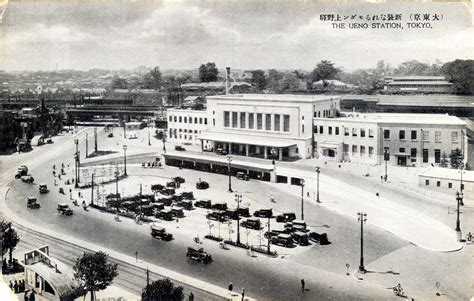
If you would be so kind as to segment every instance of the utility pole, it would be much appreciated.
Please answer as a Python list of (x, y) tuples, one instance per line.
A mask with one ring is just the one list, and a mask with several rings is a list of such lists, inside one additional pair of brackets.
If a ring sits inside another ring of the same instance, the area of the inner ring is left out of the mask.
[(385, 172), (384, 181), (386, 182), (388, 178), (387, 167), (387, 166), (389, 159), (389, 153), (388, 149), (384, 149), (384, 154), (385, 168)]
[(366, 272), (366, 270), (364, 266), (363, 247), (363, 226), (367, 219), (367, 214), (362, 212), (358, 212), (360, 213), (357, 213), (358, 217), (358, 221), (360, 222), (361, 228), (360, 227), (361, 232), (360, 249), (361, 247), (360, 258), (359, 272), (364, 273)]
[(148, 132), (148, 145), (151, 146), (150, 135), (150, 129)]
[(140, 210), (140, 217), (142, 213), (142, 183), (140, 183), (140, 189), (139, 198), (140, 204), (139, 202), (140, 206), (139, 208)]
[(301, 220), (304, 220), (304, 190), (305, 180), (303, 179), (300, 180), (301, 190)]
[(76, 171), (75, 176), (75, 188), (78, 188), (79, 178), (79, 168), (80, 162), (79, 153), (80, 155), (78, 148), (79, 141), (78, 139), (74, 139), (74, 142), (76, 146), (75, 161), (75, 167)]
[(268, 217), (267, 228), (268, 226), (268, 232), (267, 247), (267, 253), (270, 254), (270, 239), (271, 241), (270, 232), (270, 217)]
[(233, 191), (231, 185), (231, 166), (232, 156), (228, 155), (230, 156), (227, 156), (228, 164), (228, 177), (229, 185), (228, 183), (229, 189), (228, 187), (228, 192), (232, 193)]
[(319, 203), (320, 203), (319, 192), (319, 180), (320, 170), (321, 172), (320, 167), (316, 167), (317, 179), (317, 197), (316, 202)]
[(91, 178), (92, 176), (91, 181), (91, 205), (93, 205), (94, 199), (94, 175), (96, 174), (92, 173)]
[(146, 279), (147, 283), (146, 281), (148, 287), (149, 285), (149, 279), (150, 281), (149, 276), (149, 270), (148, 267), (146, 271), (147, 281)]
[(124, 155), (124, 175), (127, 176), (127, 172), (126, 159), (126, 155), (127, 145), (123, 145)]
[(240, 245), (240, 216), (239, 211), (240, 207), (240, 203), (242, 200), (242, 195), (236, 194), (235, 195), (235, 200), (237, 203), (237, 244)]
[(455, 230), (457, 234), (458, 241), (461, 241), (462, 235), (461, 229), (460, 226), (460, 206), (463, 200), (463, 192), (459, 193), (459, 191), (456, 192), (457, 208), (457, 213), (456, 226)]

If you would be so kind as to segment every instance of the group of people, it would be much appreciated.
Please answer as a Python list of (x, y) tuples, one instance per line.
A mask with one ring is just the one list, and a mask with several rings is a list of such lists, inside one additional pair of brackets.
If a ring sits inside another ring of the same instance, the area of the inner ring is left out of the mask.
[(20, 279), (20, 280), (12, 282), (12, 280), (10, 280), (9, 286), (10, 288), (15, 294), (24, 292), (24, 300), (27, 301), (35, 301), (35, 295), (36, 293), (34, 289), (29, 290), (26, 290), (25, 280)]

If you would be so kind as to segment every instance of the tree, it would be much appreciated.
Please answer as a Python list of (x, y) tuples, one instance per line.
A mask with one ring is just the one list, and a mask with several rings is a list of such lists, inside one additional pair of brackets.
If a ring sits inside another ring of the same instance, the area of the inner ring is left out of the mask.
[(414, 75), (428, 75), (426, 74), (430, 67), (429, 64), (422, 63), (417, 60), (411, 60), (402, 63), (395, 69), (394, 73), (397, 75), (403, 76)]
[(441, 73), (445, 76), (447, 80), (453, 83), (453, 87), (454, 93), (464, 95), (474, 95), (474, 60), (457, 60), (444, 64), (441, 68)]
[(257, 90), (261, 91), (265, 89), (267, 85), (267, 79), (263, 70), (254, 70), (250, 73), (252, 73), (252, 79), (251, 83), (257, 88)]
[(448, 167), (449, 162), (448, 157), (445, 152), (443, 152), (441, 158), (440, 163), (440, 167), (443, 167), (444, 168)]
[(157, 90), (161, 88), (163, 79), (162, 80), (162, 75), (159, 67), (157, 66), (148, 73), (143, 76), (144, 88), (149, 89), (153, 89)]
[(323, 60), (319, 63), (318, 63), (316, 67), (315, 67), (310, 75), (310, 79), (312, 83), (317, 81), (322, 80), (334, 79), (337, 75), (337, 74), (341, 72), (341, 69), (334, 66), (334, 63), (331, 62), (327, 60)]
[(8, 251), (9, 253), (9, 261), (11, 264), (12, 260), (12, 253), (13, 251), (16, 247), (20, 240), (20, 239), (16, 231), (11, 227), (13, 225), (9, 222), (7, 223), (3, 221), (0, 224), (0, 226), (2, 230), (3, 237), (2, 250), (2, 258)]
[(299, 80), (295, 73), (293, 72), (289, 73), (285, 73), (281, 81), (281, 87), (283, 91), (289, 90), (290, 91), (295, 90), (299, 88)]
[(210, 82), (217, 81), (218, 79), (218, 74), (219, 72), (214, 63), (209, 62), (204, 65), (203, 63), (199, 68), (199, 78), (201, 82)]
[(179, 286), (174, 286), (173, 282), (166, 278), (167, 279), (158, 280), (153, 282), (145, 287), (142, 293), (142, 300), (157, 301), (180, 301), (184, 299), (183, 287)]
[(108, 263), (108, 255), (101, 251), (94, 253), (89, 253), (85, 252), (81, 257), (77, 258), (76, 262), (73, 268), (74, 272), (74, 276), (83, 286), (85, 290), (91, 292), (91, 301), (95, 300), (95, 292), (101, 290), (106, 289), (112, 282), (114, 278), (118, 275), (117, 268), (117, 264)]
[(464, 156), (461, 150), (462, 149), (457, 148), (453, 151), (452, 152), (450, 158), (450, 164), (452, 168), (457, 169), (464, 167), (464, 163), (463, 162)]
[(128, 84), (127, 80), (118, 76), (114, 76), (111, 83), (111, 89), (126, 89), (128, 88)]
[(282, 89), (281, 88), (281, 81), (283, 78), (283, 74), (280, 72), (274, 69), (270, 69), (269, 72), (267, 84), (268, 89), (272, 92), (275, 93), (280, 93)]

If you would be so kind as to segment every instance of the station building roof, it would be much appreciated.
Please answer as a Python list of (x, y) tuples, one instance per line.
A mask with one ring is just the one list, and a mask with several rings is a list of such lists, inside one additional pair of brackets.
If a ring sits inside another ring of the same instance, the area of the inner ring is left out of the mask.
[(322, 95), (307, 95), (285, 94), (229, 94), (231, 95), (208, 96), (207, 97), (208, 100), (227, 100), (250, 101), (258, 101), (281, 102), (292, 102), (311, 103), (319, 101), (334, 100), (338, 100), (341, 98), (338, 96)]
[(442, 114), (413, 114), (409, 113), (405, 114), (401, 113), (352, 113), (347, 115), (344, 117), (331, 119), (323, 118), (315, 118), (315, 120), (319, 120), (350, 121), (355, 121), (373, 123), (390, 123), (413, 124), (426, 124), (449, 125), (456, 125), (465, 126), (466, 122), (455, 116), (448, 115)]

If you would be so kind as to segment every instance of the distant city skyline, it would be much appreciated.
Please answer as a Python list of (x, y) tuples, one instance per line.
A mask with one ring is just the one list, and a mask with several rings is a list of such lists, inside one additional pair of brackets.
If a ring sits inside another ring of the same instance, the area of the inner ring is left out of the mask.
[[(427, 63), (445, 62), (457, 59), (473, 59), (474, 51), (472, 17), (468, 4), (460, 3), (389, 3), (383, 4), (363, 3), (353, 4), (303, 3), (181, 3), (173, 2), (151, 3), (133, 3), (13, 2), (8, 5), (0, 25), (0, 68), (6, 71), (72, 69), (77, 70), (106, 69), (110, 70), (131, 69), (141, 66), (158, 66), (162, 69), (194, 69), (207, 62), (215, 62), (219, 69), (229, 66), (235, 69), (295, 69), (312, 70), (319, 61), (326, 59), (347, 71), (363, 68), (373, 68), (380, 59), (395, 67), (400, 63), (412, 59)], [(441, 15), (443, 20), (431, 22), (433, 29), (334, 29), (330, 22), (320, 21), (320, 14), (362, 15), (387, 14), (402, 14), (404, 24), (413, 13)]]

